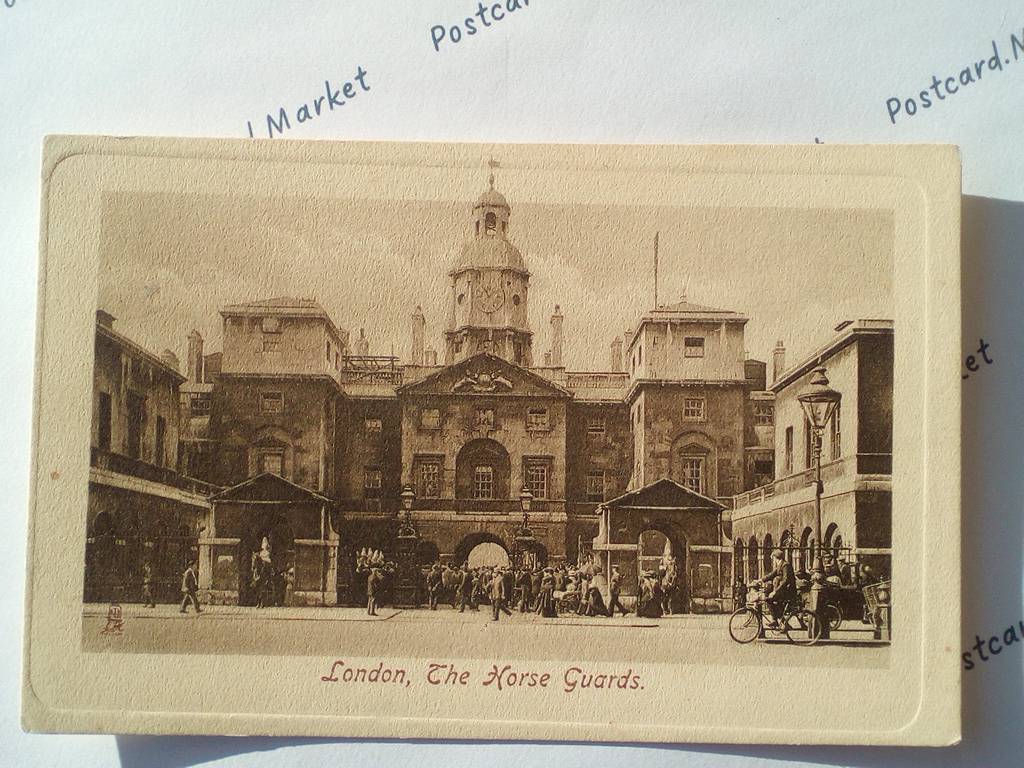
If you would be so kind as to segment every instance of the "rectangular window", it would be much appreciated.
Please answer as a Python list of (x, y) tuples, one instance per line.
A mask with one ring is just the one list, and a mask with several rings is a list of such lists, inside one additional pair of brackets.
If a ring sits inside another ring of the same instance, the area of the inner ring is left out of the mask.
[(684, 418), (691, 420), (699, 420), (703, 421), (705, 418), (705, 398), (684, 398), (684, 410), (683, 414)]
[(548, 410), (545, 408), (528, 408), (526, 427), (530, 431), (547, 431), (549, 428), (549, 421)]
[(427, 409), (423, 409), (421, 413), (421, 428), (428, 430), (435, 430), (440, 428), (440, 410), (432, 407)]
[(841, 456), (841, 434), (840, 411), (840, 406), (837, 405), (830, 422), (831, 452), (831, 460), (838, 460)]
[(154, 463), (159, 466), (164, 466), (166, 463), (166, 419), (162, 416), (158, 416), (156, 420), (155, 431), (155, 440)]
[(329, 365), (332, 359), (332, 346), (329, 340), (326, 343), (326, 360)]
[(494, 499), (494, 469), (489, 465), (479, 465), (474, 468), (473, 483), (473, 499)]
[(793, 470), (794, 431), (792, 426), (788, 426), (785, 431), (784, 458), (784, 470), (786, 475), (792, 474)]
[(494, 430), (494, 410), (491, 408), (480, 408), (476, 410), (475, 417), (475, 425), (477, 429)]
[(382, 471), (378, 468), (372, 467), (364, 468), (364, 498), (377, 498), (381, 496), (382, 484)]
[(111, 446), (112, 406), (110, 393), (100, 392), (98, 403), (98, 426), (97, 443), (99, 448), (103, 450), (110, 450)]
[(283, 412), (283, 393), (278, 391), (260, 392), (259, 407), (260, 413), (279, 413)]
[(211, 407), (211, 400), (207, 397), (193, 395), (190, 399), (190, 406), (192, 414), (197, 415), (205, 415), (210, 413)]
[(704, 357), (705, 341), (704, 337), (684, 337), (684, 357)]
[(754, 420), (756, 425), (769, 426), (774, 425), (774, 406), (770, 404), (758, 403), (754, 405)]
[(416, 479), (418, 498), (439, 498), (441, 494), (442, 460), (438, 458), (421, 458), (416, 460), (417, 464)]
[(605, 470), (591, 470), (587, 472), (586, 481), (586, 493), (587, 501), (598, 502), (605, 500)]
[(279, 339), (274, 337), (264, 337), (262, 340), (262, 352), (275, 352), (279, 347)]
[(134, 392), (127, 392), (127, 443), (126, 447), (128, 456), (137, 459), (141, 458), (142, 437), (145, 420), (145, 398)]
[(703, 493), (704, 457), (700, 456), (682, 456), (682, 484), (687, 488), (698, 493)]
[(606, 418), (602, 415), (587, 416), (587, 435), (604, 435), (606, 431)]
[(283, 476), (283, 459), (284, 455), (281, 449), (276, 451), (261, 451), (259, 458), (259, 469), (260, 473), (271, 473), (279, 476)]
[(545, 460), (528, 460), (525, 464), (525, 471), (524, 475), (525, 479), (524, 485), (529, 489), (532, 494), (534, 499), (548, 499), (549, 462)]
[(368, 435), (378, 435), (382, 433), (383, 426), (382, 419), (378, 418), (366, 418), (364, 421), (364, 432)]

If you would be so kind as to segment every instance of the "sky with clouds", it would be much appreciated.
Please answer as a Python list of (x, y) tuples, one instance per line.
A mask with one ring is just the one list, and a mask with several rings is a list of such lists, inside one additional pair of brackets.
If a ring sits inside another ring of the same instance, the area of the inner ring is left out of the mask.
[[(116, 329), (155, 352), (170, 348), (183, 360), (189, 331), (196, 328), (205, 336), (207, 353), (221, 349), (221, 308), (227, 304), (278, 296), (317, 298), (338, 325), (356, 335), (365, 327), (373, 353), (408, 357), (412, 311), (420, 304), (427, 319), (427, 345), (440, 350), (450, 297), (448, 271), (463, 242), (472, 235), (472, 200), (431, 201), (205, 196), (183, 193), (109, 193), (104, 197), (98, 306), (117, 317)], [(892, 317), (893, 218), (876, 210), (539, 204), (515, 197), (516, 190), (503, 189), (512, 207), (509, 237), (520, 249), (532, 274), (529, 313), (537, 362), (550, 345), (549, 319), (557, 303), (564, 314), (565, 362), (570, 370), (607, 370), (610, 342), (653, 306), (653, 239), (659, 231), (660, 302), (676, 302), (685, 291), (688, 301), (745, 313), (747, 356), (767, 361), (776, 339), (784, 340), (792, 363), (829, 338), (835, 325), (846, 319)]]

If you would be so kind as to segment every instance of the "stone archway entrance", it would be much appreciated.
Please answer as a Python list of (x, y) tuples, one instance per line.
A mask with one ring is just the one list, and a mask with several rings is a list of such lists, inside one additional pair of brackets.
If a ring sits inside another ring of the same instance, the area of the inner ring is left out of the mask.
[(637, 548), (637, 574), (639, 579), (652, 575), (667, 593), (666, 600), (673, 612), (679, 612), (686, 605), (688, 588), (687, 549), (685, 541), (659, 527), (646, 528), (639, 533)]
[(656, 529), (648, 529), (641, 532), (638, 540), (637, 559), (638, 572), (642, 574), (649, 571), (657, 573), (667, 566), (674, 554), (672, 543), (668, 536)]
[(467, 557), (467, 563), (470, 568), (489, 567), (508, 567), (510, 563), (510, 558), (504, 547), (494, 542), (486, 541), (476, 545), (469, 553)]
[[(478, 565), (487, 565), (502, 564), (499, 562), (491, 562), (491, 560), (503, 560), (506, 565), (510, 562), (510, 550), (503, 540), (495, 534), (487, 532), (479, 532), (465, 536), (459, 543), (454, 552), (453, 561), (456, 564), (470, 563), (469, 567), (478, 567)], [(480, 561), (477, 566), (470, 562), (471, 554)]]
[(281, 606), (285, 603), (286, 573), (293, 567), (295, 555), (294, 532), (282, 513), (271, 512), (255, 519), (250, 527), (242, 531), (237, 550), (237, 557), (239, 605)]
[(674, 566), (676, 577), (672, 611), (721, 611), (726, 597), (731, 598), (729, 579), (733, 550), (722, 542), (721, 513), (724, 508), (720, 503), (664, 477), (648, 486), (627, 493), (600, 506), (599, 532), (593, 541), (595, 559), (608, 573), (616, 566), (622, 576), (622, 595), (628, 598), (639, 595), (645, 586), (652, 590), (651, 577), (645, 580), (644, 573), (650, 573), (656, 580), (667, 572), (670, 563)]

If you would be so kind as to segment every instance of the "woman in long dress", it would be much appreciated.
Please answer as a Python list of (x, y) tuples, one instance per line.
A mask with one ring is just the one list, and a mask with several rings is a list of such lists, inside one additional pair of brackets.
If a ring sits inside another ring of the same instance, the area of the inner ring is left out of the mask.
[(554, 577), (550, 567), (544, 571), (540, 584), (540, 592), (538, 598), (538, 604), (537, 611), (542, 617), (549, 618), (554, 618), (558, 616), (554, 595)]
[(647, 572), (641, 582), (638, 611), (638, 616), (645, 618), (661, 618), (663, 614), (661, 602), (660, 585), (654, 574)]
[(607, 608), (599, 585), (597, 579), (592, 579), (589, 584), (587, 598), (587, 605), (586, 616), (608, 616)]

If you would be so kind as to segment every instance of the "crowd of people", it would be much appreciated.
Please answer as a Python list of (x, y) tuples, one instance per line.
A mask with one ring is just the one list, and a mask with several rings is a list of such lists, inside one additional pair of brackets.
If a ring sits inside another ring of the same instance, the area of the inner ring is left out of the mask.
[[(633, 613), (646, 618), (657, 618), (671, 613), (676, 586), (676, 573), (670, 566), (643, 573), (639, 580), (635, 606), (632, 611), (621, 602), (623, 576), (616, 565), (608, 576), (599, 565), (591, 563), (578, 567), (563, 564), (545, 567), (539, 566), (483, 565), (473, 568), (467, 563), (455, 564), (436, 561), (421, 570), (422, 579), (420, 592), (429, 610), (437, 610), (444, 604), (459, 612), (478, 611), (482, 605), (490, 608), (492, 621), (498, 621), (502, 615), (533, 613), (546, 618), (568, 615), (611, 617)], [(397, 565), (371, 553), (357, 558), (357, 575), (365, 579), (368, 615), (377, 615), (377, 607), (390, 603)]]

